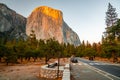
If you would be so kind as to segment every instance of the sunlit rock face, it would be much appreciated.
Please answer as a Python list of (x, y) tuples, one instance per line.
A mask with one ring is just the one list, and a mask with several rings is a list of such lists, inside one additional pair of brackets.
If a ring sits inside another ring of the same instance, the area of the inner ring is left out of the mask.
[(0, 37), (8, 36), (6, 37), (9, 39), (15, 38), (14, 39), (16, 38), (17, 39), (21, 37), (24, 38), (26, 38), (25, 28), (26, 24), (26, 18), (25, 18), (22, 16), (18, 14), (14, 11), (10, 9), (5, 5), (0, 3)]
[(59, 43), (68, 43), (76, 45), (74, 46), (80, 45), (80, 41), (79, 38), (76, 33), (72, 31), (72, 29), (68, 27), (68, 25), (64, 22), (63, 17), (63, 15), (61, 11), (59, 10), (54, 9), (46, 6), (42, 6), (40, 7), (39, 7), (33, 10), (33, 11), (29, 17), (27, 19), (26, 29), (26, 33), (29, 37), (30, 35), (32, 30), (33, 30), (35, 34), (37, 39), (40, 40), (38, 39), (42, 39), (46, 40), (50, 38), (56, 38), (54, 39), (58, 40)]

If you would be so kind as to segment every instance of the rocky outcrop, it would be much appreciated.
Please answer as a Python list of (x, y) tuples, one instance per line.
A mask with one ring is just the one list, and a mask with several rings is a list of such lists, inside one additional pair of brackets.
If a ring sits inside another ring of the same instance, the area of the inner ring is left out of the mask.
[(63, 15), (61, 11), (59, 10), (54, 9), (46, 6), (43, 6), (36, 8), (27, 19), (26, 29), (26, 33), (29, 37), (30, 35), (32, 30), (33, 30), (35, 34), (37, 39), (39, 40), (40, 39), (45, 39), (45, 40), (50, 38), (54, 38), (60, 42), (58, 43), (67, 43), (74, 44), (76, 46), (80, 45), (80, 41), (78, 35), (67, 25), (63, 19)]
[(26, 37), (25, 29), (27, 28), (25, 28), (26, 24), (26, 18), (25, 18), (22, 16), (18, 14), (14, 11), (10, 9), (5, 5), (1, 3), (0, 4), (0, 37), (5, 37), (5, 36), (9, 39), (15, 39), (16, 38), (17, 39), (21, 37), (25, 39)]

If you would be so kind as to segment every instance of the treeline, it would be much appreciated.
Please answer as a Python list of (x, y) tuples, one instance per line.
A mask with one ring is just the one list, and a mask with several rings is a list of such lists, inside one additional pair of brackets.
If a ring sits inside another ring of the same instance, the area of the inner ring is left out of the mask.
[[(51, 39), (44, 41), (45, 40), (40, 40), (38, 41), (34, 38), (29, 38), (29, 39), (25, 41), (23, 40), (16, 40), (8, 41), (5, 43), (1, 43), (0, 46), (0, 62), (5, 62), (8, 66), (8, 63), (18, 63), (18, 60), (20, 60), (19, 63), (22, 63), (24, 59), (25, 60), (29, 62), (31, 57), (32, 58), (33, 58), (35, 62), (39, 57), (39, 59), (41, 58), (45, 58), (45, 60), (46, 64), (49, 60), (49, 59), (53, 58), (64, 57), (72, 57), (70, 56), (74, 55), (78, 57), (89, 57), (87, 58), (93, 57), (93, 58), (97, 57), (108, 58), (108, 59), (113, 58), (114, 62), (116, 62), (118, 57), (120, 57), (120, 44), (116, 43), (118, 42), (111, 43), (103, 42), (103, 44), (99, 43), (95, 43), (91, 44), (87, 41), (86, 43), (83, 41), (80, 46), (76, 46), (76, 48), (74, 45), (66, 44), (68, 45), (64, 44), (59, 44), (55, 39)], [(0, 41), (0, 42), (4, 42), (2, 41)]]
[(93, 58), (97, 57), (108, 58), (108, 59), (113, 58), (113, 61), (116, 62), (118, 57), (120, 57), (120, 44), (116, 41), (115, 41), (111, 43), (107, 42), (104, 40), (103, 39), (102, 43), (95, 43), (91, 44), (87, 41), (86, 43), (83, 41), (80, 46), (76, 46), (68, 44), (59, 44), (59, 42), (54, 39), (50, 39), (45, 41), (43, 40), (37, 40), (33, 37), (32, 37), (25, 41), (21, 39), (20, 40), (16, 40), (8, 41), (4, 42), (3, 39), (0, 39), (1, 40), (0, 47), (0, 62), (5, 62), (8, 66), (8, 63), (18, 63), (18, 59), (20, 63), (22, 63), (24, 59), (25, 60), (29, 62), (31, 57), (32, 58), (33, 58), (35, 62), (38, 58), (45, 58), (45, 62), (47, 63), (51, 58), (66, 57), (72, 57), (70, 56), (74, 55), (78, 57), (89, 57), (87, 58), (93, 57)]
[(90, 44), (87, 40), (86, 44), (85, 44), (84, 40), (81, 45), (77, 47), (76, 46), (77, 53), (76, 51), (76, 56), (83, 57), (88, 57), (88, 58), (92, 57), (94, 60), (96, 56), (97, 57), (102, 58), (113, 59), (113, 62), (118, 62), (118, 58), (120, 57), (120, 44), (116, 41), (114, 41), (111, 43), (104, 41), (101, 42), (103, 43), (96, 43)]
[(35, 62), (39, 57), (39, 59), (44, 58), (45, 58), (45, 60), (46, 64), (49, 60), (49, 59), (53, 58), (64, 57), (69, 57), (75, 52), (74, 49), (75, 47), (73, 45), (59, 44), (59, 42), (54, 39), (44, 40), (38, 40), (40, 41), (36, 40), (36, 39), (34, 34), (30, 34), (32, 35), (26, 40), (21, 39), (17, 40), (10, 40), (8, 41), (3, 38), (0, 39), (0, 62), (5, 62), (8, 66), (8, 63), (18, 63), (18, 59), (20, 64), (21, 62), (22, 64), (23, 60), (30, 61), (30, 58), (33, 58)]

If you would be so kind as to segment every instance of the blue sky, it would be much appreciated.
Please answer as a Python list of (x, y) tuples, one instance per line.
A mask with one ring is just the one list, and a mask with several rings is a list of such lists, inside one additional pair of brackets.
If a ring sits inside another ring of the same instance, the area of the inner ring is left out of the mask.
[(0, 0), (0, 3), (4, 3), (10, 8), (14, 10), (18, 13), (19, 13), (24, 16), (27, 17), (30, 15), (33, 9), (39, 6), (43, 6), (43, 5), (55, 8), (61, 10), (63, 13), (63, 17), (65, 21), (78, 35), (81, 41), (87, 41), (87, 39), (90, 43), (97, 42), (101, 41), (101, 36), (102, 36), (106, 26), (105, 23), (105, 13), (107, 10), (109, 1), (113, 6), (115, 9), (116, 7), (116, 11), (118, 14), (118, 18), (120, 18), (120, 0)]

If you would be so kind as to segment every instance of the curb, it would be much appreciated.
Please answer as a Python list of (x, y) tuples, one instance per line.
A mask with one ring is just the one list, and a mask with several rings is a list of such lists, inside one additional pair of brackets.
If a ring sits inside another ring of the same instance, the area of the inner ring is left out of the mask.
[(62, 80), (70, 80), (70, 64), (66, 64), (64, 68)]

